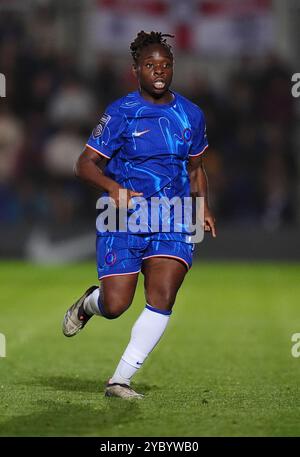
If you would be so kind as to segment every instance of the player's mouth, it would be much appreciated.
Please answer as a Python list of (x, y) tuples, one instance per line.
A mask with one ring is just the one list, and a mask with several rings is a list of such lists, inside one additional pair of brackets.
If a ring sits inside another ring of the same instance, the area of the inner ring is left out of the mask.
[(166, 86), (166, 82), (162, 79), (157, 79), (153, 82), (153, 86), (157, 89), (161, 90), (165, 88)]

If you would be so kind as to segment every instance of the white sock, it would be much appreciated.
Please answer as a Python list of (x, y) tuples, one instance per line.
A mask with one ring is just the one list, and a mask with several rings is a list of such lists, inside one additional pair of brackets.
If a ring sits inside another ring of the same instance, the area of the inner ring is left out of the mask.
[(152, 307), (147, 304), (145, 308), (135, 323), (132, 329), (130, 341), (120, 361), (114, 374), (110, 380), (110, 383), (123, 383), (130, 385), (130, 379), (142, 365), (144, 361), (157, 344), (164, 333), (170, 317), (171, 311), (162, 311)]
[(83, 307), (86, 314), (90, 315), (94, 315), (94, 314), (102, 316), (102, 312), (101, 314), (98, 304), (99, 294), (99, 288), (97, 288), (84, 300)]

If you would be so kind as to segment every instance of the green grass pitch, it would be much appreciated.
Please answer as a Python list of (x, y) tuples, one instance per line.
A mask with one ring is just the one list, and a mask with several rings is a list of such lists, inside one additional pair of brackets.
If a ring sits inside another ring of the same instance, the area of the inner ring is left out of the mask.
[(103, 398), (103, 385), (113, 371), (128, 341), (132, 325), (144, 306), (142, 275), (132, 307), (117, 320), (109, 321), (99, 317), (93, 318), (78, 336), (68, 339), (61, 334), (61, 323), (65, 310), (90, 285), (96, 282), (94, 263), (45, 267), (15, 262), (1, 262), (0, 266), (1, 298), (0, 331), (6, 338), (6, 357), (0, 358), (0, 436), (184, 436), (300, 436), (300, 358), (291, 357), (291, 335), (300, 332), (300, 264), (196, 263), (188, 275), (179, 293), (170, 323), (164, 336), (134, 380), (133, 385), (146, 395), (142, 402)]

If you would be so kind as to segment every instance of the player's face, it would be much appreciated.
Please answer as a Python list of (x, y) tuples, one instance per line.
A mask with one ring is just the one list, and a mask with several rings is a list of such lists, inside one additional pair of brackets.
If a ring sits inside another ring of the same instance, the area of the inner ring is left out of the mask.
[(138, 80), (141, 92), (146, 98), (163, 99), (170, 95), (168, 91), (173, 75), (173, 59), (171, 55), (165, 47), (159, 44), (147, 45), (144, 49), (143, 49), (136, 65), (134, 65), (133, 70)]

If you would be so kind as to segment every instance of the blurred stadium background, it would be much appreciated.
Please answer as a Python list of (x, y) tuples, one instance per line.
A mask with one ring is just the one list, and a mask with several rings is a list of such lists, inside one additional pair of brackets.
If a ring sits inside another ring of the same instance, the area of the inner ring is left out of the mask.
[(203, 108), (206, 115), (210, 146), (205, 161), (210, 183), (210, 197), (218, 222), (219, 235), (217, 241), (206, 240), (198, 250), (202, 258), (221, 259), (270, 259), (299, 260), (300, 252), (298, 239), (299, 217), (299, 133), (300, 99), (291, 97), (292, 73), (299, 72), (300, 38), (300, 5), (298, 1), (270, 0), (71, 0), (0, 0), (0, 71), (6, 77), (6, 98), (0, 98), (0, 250), (2, 258), (25, 258), (40, 262), (60, 262), (94, 257), (95, 193), (74, 179), (73, 165), (94, 126), (108, 103), (136, 87), (130, 72), (131, 58), (128, 46), (140, 29), (175, 33), (174, 48), (176, 63), (173, 89), (181, 92)]

